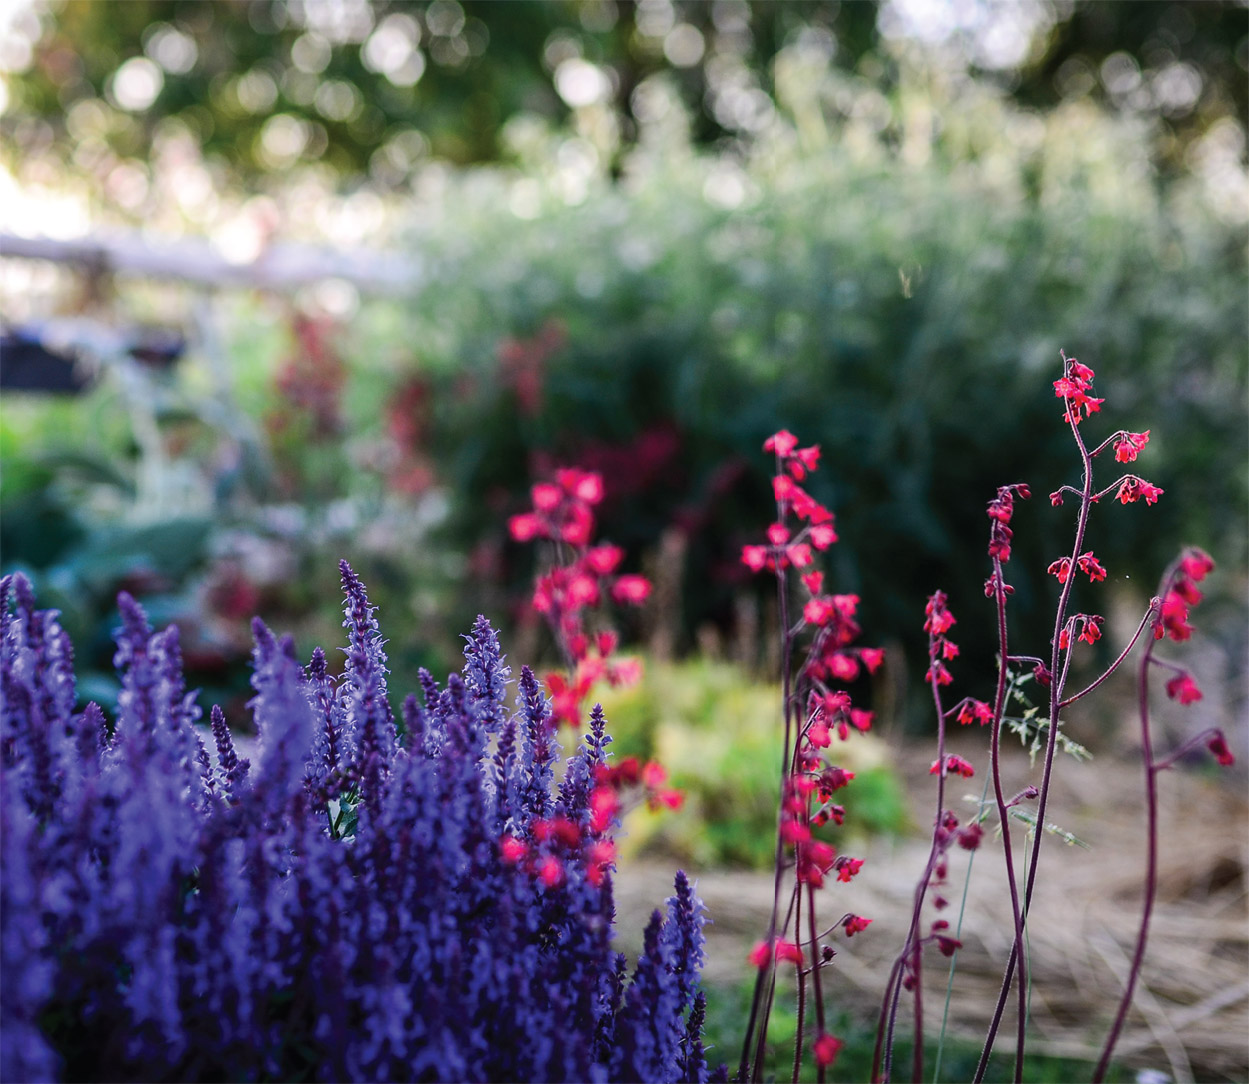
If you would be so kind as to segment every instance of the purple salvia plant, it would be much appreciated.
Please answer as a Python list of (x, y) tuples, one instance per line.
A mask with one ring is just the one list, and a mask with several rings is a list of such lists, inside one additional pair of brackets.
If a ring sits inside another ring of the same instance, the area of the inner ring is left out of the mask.
[(383, 641), (362, 584), (345, 560), (340, 562), (343, 589), (346, 597), (344, 625), (349, 635), (346, 670), (349, 692), (346, 708), (349, 720), (349, 731), (356, 747), (358, 779), (362, 794), (380, 789), (381, 775), (396, 746), (396, 729), (386, 694), (387, 659), (382, 647)]
[[(682, 877), (665, 916), (657, 914), (631, 982), (612, 944), (612, 817), (591, 803), (609, 739), (599, 710), (555, 794), (555, 744), (546, 697), (530, 670), (521, 673), (518, 708), (509, 708), (508, 672), (492, 629), (480, 619), (469, 639), (466, 672), (438, 685), (423, 677), (424, 707), (410, 699), (404, 713), (413, 743), (406, 749), (394, 738), (380, 637), (362, 584), (344, 567), (349, 637), (347, 670), (334, 680), (319, 653), (305, 672), (290, 645), (256, 622), (252, 707), (260, 741), (256, 769), (239, 758), (223, 711), (211, 710), (212, 757), (182, 680), (176, 633), (151, 631), (138, 603), (123, 597), (117, 656), (123, 686), (111, 749), (104, 714), (93, 704), (76, 716), (62, 686), (73, 677), (52, 614), (36, 611), (28, 584), (0, 584), (0, 597), (19, 599), (0, 636), (5, 745), (0, 764), (1, 948), (5, 980), (0, 992), (0, 1075), (6, 1080), (95, 1079), (707, 1079), (695, 980), (702, 960), (701, 906)], [(48, 748), (62, 774), (34, 770)], [(360, 742), (351, 756), (348, 724)]]

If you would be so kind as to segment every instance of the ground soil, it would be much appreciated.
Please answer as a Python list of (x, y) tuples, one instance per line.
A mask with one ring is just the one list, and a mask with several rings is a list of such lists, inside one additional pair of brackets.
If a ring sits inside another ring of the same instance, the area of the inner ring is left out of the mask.
[[(1161, 774), (1160, 875), (1146, 961), (1117, 1056), (1132, 1068), (1157, 1070), (1173, 1081), (1249, 1081), (1249, 896), (1245, 875), (1249, 850), (1249, 801), (1242, 767), (1218, 774), (1201, 759)], [(1142, 772), (1137, 756), (1100, 756), (1092, 762), (1060, 761), (1046, 820), (1076, 835), (1088, 848), (1046, 835), (1030, 927), (1032, 986), (1030, 1050), (1057, 1055), (1096, 1059), (1123, 988), (1140, 921), (1145, 844)], [(929, 844), (918, 831), (909, 837), (875, 840), (860, 850), (867, 864), (852, 884), (829, 884), (820, 903), (830, 923), (849, 910), (875, 919), (868, 931), (836, 946), (837, 1006), (874, 1012), (910, 916), (915, 882), (927, 859)], [(997, 998), (1013, 936), (1000, 840), (989, 834), (974, 859), (951, 1010), (953, 1033), (980, 1042)], [(746, 955), (766, 929), (772, 894), (771, 873), (689, 869), (710, 914), (706, 979), (731, 984), (747, 974)], [(671, 892), (672, 862), (653, 857), (627, 863), (616, 880), (618, 921), (624, 947), (637, 943), (649, 912)], [(919, 825), (933, 823), (936, 781), (926, 773), (933, 756), (932, 745), (915, 743), (896, 756)], [(944, 1001), (949, 965), (933, 950), (925, 960), (925, 1000), (935, 1021)], [(954, 851), (944, 916), (956, 925), (969, 853)], [(1040, 776), (1018, 746), (1005, 750), (1005, 777), (1016, 791)], [(962, 796), (980, 794), (981, 777), (951, 780), (946, 806), (963, 811), (973, 808)], [(983, 736), (961, 731), (953, 748), (978, 764), (985, 759)], [(1006, 1045), (1014, 1041), (1015, 1016), (1012, 1008), (1001, 1025)], [(1013, 849), (1020, 855), (1025, 833), (1016, 828)], [(929, 904), (924, 922), (939, 917)]]

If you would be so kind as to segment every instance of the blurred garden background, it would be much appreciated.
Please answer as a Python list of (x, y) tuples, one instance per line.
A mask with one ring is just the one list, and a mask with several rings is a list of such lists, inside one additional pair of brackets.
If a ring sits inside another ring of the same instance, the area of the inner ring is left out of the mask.
[[(683, 811), (636, 822), (632, 846), (708, 869), (768, 867), (775, 813), (776, 618), (770, 592), (738, 559), (773, 516), (764, 438), (783, 426), (824, 450), (813, 491), (838, 517), (827, 573), (834, 591), (859, 594), (866, 641), (888, 648), (886, 667), (861, 686), (882, 737), (863, 746), (858, 832), (904, 833), (913, 819), (898, 742), (931, 743), (922, 685), (924, 598), (940, 586), (960, 619), (960, 676), (987, 687), (996, 643), (985, 596), (986, 503), (1001, 483), (1028, 482), (1037, 498), (1015, 516), (1014, 621), (1043, 651), (1056, 585), (1044, 569), (1068, 544), (1075, 514), (1044, 499), (1080, 468), (1051, 389), (1064, 350), (1097, 370), (1103, 429), (1151, 430), (1139, 469), (1166, 493), (1156, 507), (1099, 507), (1092, 540), (1111, 577), (1087, 601), (1130, 635), (1165, 565), (1188, 543), (1218, 561), (1193, 648), (1205, 699), (1159, 716), (1165, 728), (1222, 725), (1246, 755), (1249, 563), (1249, 276), (1249, 10), (1243, 2), (836, 0), (373, 0), (5, 0), (0, 6), (0, 566), (25, 570), (74, 638), (83, 698), (112, 703), (115, 592), (130, 589), (159, 623), (179, 623), (191, 682), (244, 717), (251, 614), (296, 635), (301, 653), (339, 642), (338, 558), (348, 557), (380, 605), (397, 694), (415, 687), (418, 667), (447, 672), (477, 612), (498, 624), (514, 663), (558, 660), (529, 601), (535, 553), (508, 538), (507, 517), (528, 508), (528, 485), (561, 465), (602, 473), (601, 530), (656, 587), (646, 607), (621, 618), (625, 647), (647, 663), (638, 688), (602, 692), (620, 753), (663, 759), (688, 798)], [(1095, 754), (1131, 752), (1114, 700), (1132, 685), (1127, 677), (1110, 705), (1071, 720)]]

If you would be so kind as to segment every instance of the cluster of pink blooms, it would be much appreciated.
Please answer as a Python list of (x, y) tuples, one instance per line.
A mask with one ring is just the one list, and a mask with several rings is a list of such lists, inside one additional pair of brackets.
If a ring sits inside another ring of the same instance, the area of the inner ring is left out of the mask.
[[(1155, 640), (1167, 637), (1180, 643), (1191, 638), (1192, 628), (1188, 622), (1189, 608), (1202, 600), (1202, 593), (1196, 586), (1215, 566), (1210, 556), (1196, 548), (1188, 550), (1179, 561), (1151, 625)], [(1071, 358), (1066, 364), (1064, 377), (1054, 382), (1055, 394), (1067, 404), (1064, 419), (1078, 426), (1082, 407), (1086, 417), (1099, 409), (1103, 400), (1088, 396), (1094, 375), (1092, 369)], [(1123, 505), (1143, 499), (1149, 505), (1156, 503), (1163, 490), (1134, 474), (1128, 474), (1089, 498), (1094, 503), (1112, 492)], [(1133, 463), (1149, 441), (1150, 430), (1138, 433), (1120, 429), (1089, 453), (1093, 457), (1112, 446), (1117, 463)], [(1078, 629), (1077, 638), (1091, 645), (1102, 636), (1103, 619), (1097, 615), (1075, 614), (1060, 632), (1059, 649), (1069, 649), (1072, 633)], [(1161, 662), (1176, 673), (1164, 686), (1168, 696), (1186, 706), (1202, 698), (1201, 690), (1186, 671)], [(1075, 566), (1093, 582), (1105, 580), (1108, 573), (1090, 550), (1075, 558)], [(1216, 733), (1208, 745), (1220, 764), (1229, 765), (1234, 760), (1221, 733)], [(1072, 559), (1064, 556), (1050, 564), (1048, 571), (1065, 585), (1073, 570)], [(1064, 491), (1076, 492), (1065, 486), (1051, 494), (1051, 504), (1062, 505)]]
[[(683, 792), (665, 786), (667, 779), (667, 771), (659, 762), (651, 760), (642, 766), (636, 757), (626, 756), (614, 765), (600, 765), (597, 771), (596, 780), (597, 787), (591, 799), (592, 809), (597, 813), (600, 807), (608, 805), (608, 796), (641, 787), (649, 807), (654, 811), (662, 807), (678, 809), (683, 803)], [(613, 813), (619, 806), (619, 798), (614, 798)]]
[(598, 887), (614, 866), (616, 853), (610, 832), (624, 807), (623, 794), (642, 789), (651, 808), (678, 808), (684, 799), (681, 792), (665, 787), (667, 772), (659, 763), (652, 761), (642, 767), (635, 757), (627, 757), (614, 765), (601, 764), (596, 768), (593, 788), (590, 792), (588, 822), (583, 826), (561, 815), (534, 821), (530, 842), (508, 835), (501, 841), (501, 852), (505, 861), (522, 869), (552, 888), (563, 883), (567, 863), (578, 857), (583, 860), (591, 883)]
[[(1196, 585), (1214, 569), (1214, 562), (1204, 551), (1194, 548), (1185, 552), (1175, 569), (1168, 588), (1161, 600), (1151, 628), (1156, 641), (1168, 637), (1178, 643), (1190, 639), (1193, 630), (1188, 622), (1189, 608), (1202, 601), (1203, 595)], [(1165, 687), (1168, 696), (1186, 706), (1201, 699), (1203, 694), (1188, 672), (1162, 663), (1176, 672)], [(1221, 765), (1231, 765), (1235, 760), (1220, 732), (1209, 742), (1209, 748)]]
[[(550, 672), (543, 677), (551, 702), (551, 723), (581, 726), (584, 706), (597, 682), (605, 680), (614, 686), (635, 684), (641, 677), (640, 660), (614, 658), (619, 636), (608, 627), (592, 631), (588, 623), (608, 598), (620, 605), (642, 605), (650, 595), (651, 583), (642, 575), (617, 573), (625, 554), (622, 548), (608, 544), (591, 545), (595, 530), (594, 507), (604, 499), (604, 486), (600, 474), (569, 467), (555, 471), (554, 479), (531, 486), (532, 511), (509, 518), (509, 534), (517, 541), (547, 540), (563, 560), (537, 577), (532, 602), (534, 610), (543, 615), (570, 662), (571, 673)], [(666, 785), (667, 771), (655, 760), (641, 766), (635, 757), (626, 757), (613, 767), (601, 766), (591, 798), (591, 831), (596, 834), (605, 831), (622, 808), (622, 793), (641, 791), (650, 809), (681, 807), (683, 793)], [(526, 850), (522, 856), (531, 869), (550, 884), (562, 868), (558, 852)], [(606, 844), (590, 854), (590, 871), (607, 870), (612, 857)]]
[[(1090, 550), (1077, 558), (1077, 567), (1088, 576), (1090, 582), (1097, 582), (1106, 579), (1106, 570)], [(1058, 579), (1060, 583), (1066, 583), (1071, 573), (1071, 560), (1067, 557), (1063, 557), (1049, 564), (1047, 571)]]
[(617, 573), (625, 551), (611, 544), (590, 545), (595, 525), (593, 508), (604, 499), (602, 476), (574, 468), (556, 470), (554, 481), (540, 482), (531, 487), (532, 511), (510, 517), (508, 524), (511, 536), (517, 541), (550, 540), (561, 555), (571, 555), (536, 579), (532, 607), (544, 616), (570, 660), (573, 672), (568, 676), (554, 672), (545, 677), (554, 719), (578, 727), (582, 719), (582, 707), (595, 683), (605, 679), (613, 685), (633, 684), (641, 676), (638, 660), (612, 660), (618, 639), (611, 629), (592, 632), (587, 628), (587, 616), (609, 599), (621, 605), (640, 605), (648, 599), (652, 586), (643, 575)]
[(600, 815), (601, 804), (592, 804), (592, 823), (586, 832), (573, 821), (561, 816), (535, 821), (532, 827), (533, 837), (530, 843), (512, 836), (504, 836), (501, 842), (501, 855), (507, 863), (521, 867), (550, 888), (563, 883), (566, 865), (573, 856), (584, 855), (588, 880), (597, 887), (602, 884), (615, 862), (615, 848), (611, 838), (601, 838), (611, 824), (611, 811)]
[(941, 591), (936, 591), (926, 602), (924, 630), (929, 636), (929, 654), (930, 664), (925, 676), (927, 682), (942, 686), (952, 684), (953, 678), (945, 663), (957, 657), (960, 649), (945, 634), (957, 622), (947, 605), (947, 596)]
[[(777, 507), (776, 520), (766, 529), (766, 543), (743, 546), (741, 561), (754, 572), (771, 571), (782, 577), (790, 567), (798, 570), (805, 596), (797, 629), (814, 633), (797, 679), (800, 702), (805, 702), (805, 711), (791, 766), (782, 784), (780, 834), (782, 843), (793, 850), (796, 885), (820, 889), (830, 875), (847, 884), (863, 868), (863, 859), (840, 855), (834, 845), (815, 837), (813, 829), (844, 822), (845, 808), (832, 800), (836, 792), (850, 783), (855, 774), (825, 760), (834, 737), (845, 742), (853, 731), (866, 732), (872, 726), (873, 713), (855, 707), (848, 692), (829, 683), (852, 683), (865, 670), (872, 674), (883, 664), (883, 649), (853, 645), (861, 631), (856, 619), (859, 596), (825, 592), (824, 573), (814, 568), (815, 553), (825, 551), (837, 541), (833, 514), (801, 485), (819, 467), (819, 446), (800, 447), (794, 434), (781, 429), (762, 445), (777, 458), (772, 485)], [(760, 969), (774, 961), (791, 961), (804, 975), (832, 959), (832, 948), (775, 938), (756, 944), (749, 961)], [(843, 1043), (822, 1030), (813, 1041), (812, 1052), (821, 1069), (832, 1064)], [(872, 919), (848, 913), (835, 924), (849, 937), (866, 929)]]
[[(1074, 426), (1078, 426), (1083, 419), (1099, 411), (1104, 400), (1088, 395), (1095, 375), (1092, 369), (1071, 358), (1066, 364), (1064, 376), (1054, 382), (1056, 396), (1064, 401), (1067, 406), (1063, 418)], [(1084, 409), (1083, 417), (1079, 412)]]

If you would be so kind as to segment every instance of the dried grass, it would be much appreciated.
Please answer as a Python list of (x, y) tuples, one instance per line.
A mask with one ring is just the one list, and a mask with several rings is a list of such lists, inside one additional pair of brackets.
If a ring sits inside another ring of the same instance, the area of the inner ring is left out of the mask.
[[(1163, 775), (1159, 889), (1145, 964), (1116, 1057), (1132, 1067), (1163, 1070), (1175, 1081), (1249, 1080), (1249, 895), (1246, 878), (1249, 814), (1242, 777), (1178, 770)], [(1061, 763), (1047, 818), (1088, 842), (1088, 850), (1047, 836), (1029, 931), (1032, 987), (1029, 1050), (1090, 1060), (1097, 1057), (1123, 988), (1140, 919), (1144, 847), (1144, 817), (1139, 763), (1101, 758), (1091, 763)], [(848, 909), (876, 919), (871, 929), (840, 947), (831, 977), (836, 1007), (873, 1013), (910, 914), (914, 882), (926, 859), (927, 843), (919, 837), (872, 845), (862, 852), (869, 862), (852, 885), (831, 885), (823, 892), (822, 911), (831, 922)], [(996, 1001), (1012, 935), (1000, 844), (989, 835), (974, 861), (951, 1004), (950, 1033), (980, 1043)], [(771, 892), (771, 874), (708, 871), (697, 873), (698, 887), (714, 922), (709, 931), (707, 980), (733, 983), (745, 975), (745, 954), (766, 928)], [(626, 945), (630, 939), (629, 921), (643, 922), (650, 906), (668, 894), (671, 864), (624, 868), (617, 880), (617, 903)], [(946, 961), (934, 952), (925, 955), (925, 1000), (934, 1032), (939, 1025), (948, 974)], [(958, 851), (951, 863), (948, 918), (956, 924), (968, 854)], [(916, 801), (916, 823), (931, 822), (932, 780), (918, 776), (906, 782)], [(1013, 1045), (1016, 1000), (1012, 997), (998, 1044), (1004, 1055)], [(1013, 749), (1007, 760), (1007, 778), (1028, 779), (1028, 759)], [(951, 804), (956, 808), (966, 783), (955, 780)], [(1016, 855), (1024, 845), (1023, 832), (1015, 831)]]

